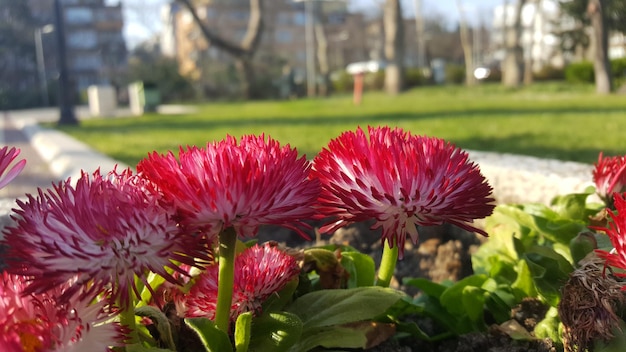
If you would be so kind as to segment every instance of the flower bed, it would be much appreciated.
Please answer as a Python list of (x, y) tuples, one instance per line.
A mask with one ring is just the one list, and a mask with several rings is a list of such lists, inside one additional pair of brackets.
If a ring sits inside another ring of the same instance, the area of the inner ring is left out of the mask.
[[(308, 351), (323, 348), (342, 349), (403, 348), (420, 345), (443, 351), (472, 347), (501, 346), (492, 339), (506, 340), (512, 347), (581, 350), (621, 344), (622, 270), (626, 269), (624, 256), (626, 157), (601, 157), (589, 176), (596, 188), (554, 196), (549, 203), (511, 204), (502, 201), (505, 197), (499, 178), (511, 179), (506, 170), (491, 175), (500, 203), (497, 207), (487, 178), (466, 152), (442, 140), (382, 126), (342, 133), (310, 163), (293, 149), (265, 136), (232, 137), (200, 147), (181, 148), (178, 154), (152, 154), (137, 165), (137, 174), (129, 169), (87, 173), (17, 201), (13, 223), (4, 230), (6, 268), (0, 284), (0, 340), (12, 351), (101, 350), (152, 351)], [(276, 244), (271, 228), (263, 235), (271, 241), (257, 243), (260, 228), (268, 225), (284, 227), (304, 237), (334, 232), (331, 242), (294, 249)], [(19, 150), (3, 148), (0, 161), (0, 186), (5, 185), (22, 169), (23, 161), (9, 169)], [(414, 275), (415, 254), (433, 253), (437, 253), (422, 269), (445, 267), (448, 274), (456, 268), (456, 276)], [(534, 175), (528, 189), (542, 189), (538, 194), (522, 190), (525, 196), (547, 195), (554, 177), (549, 173), (541, 185)], [(358, 243), (376, 248), (381, 260), (375, 260)], [(346, 236), (352, 227), (366, 224), (369, 230)], [(485, 241), (477, 242), (474, 233), (491, 236)], [(428, 232), (435, 225), (440, 231)]]

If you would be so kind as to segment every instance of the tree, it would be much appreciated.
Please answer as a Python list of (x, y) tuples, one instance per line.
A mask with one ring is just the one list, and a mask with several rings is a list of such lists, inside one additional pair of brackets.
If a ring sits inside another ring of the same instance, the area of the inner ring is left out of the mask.
[(10, 0), (0, 0), (0, 109), (19, 108), (36, 105), (39, 96), (33, 87), (38, 87), (35, 72), (35, 51), (33, 31), (35, 24), (26, 2)]
[(326, 96), (329, 94), (330, 78), (330, 70), (328, 60), (328, 41), (322, 20), (321, 5), (319, 1), (313, 1), (314, 11), (314, 30), (317, 46), (317, 60), (319, 65), (320, 83), (318, 92), (320, 96)]
[(593, 30), (593, 41), (595, 44), (593, 52), (595, 81), (596, 87), (596, 92), (602, 94), (607, 94), (611, 92), (613, 88), (611, 76), (611, 68), (608, 56), (608, 33), (606, 0), (590, 0), (588, 5), (587, 12), (590, 19)]
[[(578, 34), (575, 38), (583, 42), (588, 40), (592, 43), (593, 51), (594, 71), (596, 83), (596, 92), (603, 94), (611, 93), (612, 88), (611, 69), (608, 57), (608, 36), (610, 31), (615, 31), (626, 33), (626, 2), (623, 0), (569, 0), (567, 1), (561, 1), (561, 7), (566, 13), (585, 25), (592, 28), (592, 34), (590, 39), (584, 32)], [(562, 36), (562, 40), (567, 39)]]
[(514, 20), (511, 26), (507, 25), (507, 22), (505, 18), (505, 57), (502, 66), (502, 83), (508, 87), (516, 87), (521, 84), (523, 77), (524, 64), (523, 63), (523, 49), (520, 42), (522, 31), (522, 10), (527, 0), (517, 0), (514, 12)]
[(192, 98), (194, 94), (193, 87), (189, 78), (183, 76), (179, 73), (179, 69), (176, 59), (164, 57), (158, 53), (144, 46), (137, 46), (129, 60), (129, 68), (127, 78), (128, 82), (137, 81), (141, 81), (156, 85), (164, 102), (170, 102), (174, 101), (178, 102)]
[(387, 93), (393, 95), (399, 94), (403, 90), (404, 63), (403, 65), (404, 51), (404, 33), (401, 4), (399, 0), (385, 0), (383, 12), (383, 21), (385, 40), (384, 52), (386, 61), (385, 78), (384, 86)]
[(465, 66), (465, 79), (466, 85), (470, 86), (475, 84), (476, 82), (473, 72), (474, 67), (473, 56), (472, 44), (469, 38), (469, 31), (465, 17), (465, 12), (462, 5), (460, 0), (456, 2), (460, 17), (459, 22), (459, 31), (460, 35), (461, 43), (463, 50)]
[(181, 3), (188, 9), (197, 25), (200, 29), (205, 39), (209, 44), (222, 50), (233, 57), (242, 82), (242, 94), (244, 98), (256, 98), (257, 92), (255, 85), (255, 73), (253, 63), (253, 58), (261, 41), (263, 30), (263, 0), (250, 0), (250, 12), (247, 30), (240, 44), (233, 43), (219, 36), (199, 17), (196, 4), (191, 0), (176, 0)]

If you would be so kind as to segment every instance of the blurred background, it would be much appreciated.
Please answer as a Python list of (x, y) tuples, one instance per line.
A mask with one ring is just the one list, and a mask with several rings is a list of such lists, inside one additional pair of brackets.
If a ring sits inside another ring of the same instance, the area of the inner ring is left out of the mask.
[(128, 85), (134, 82), (142, 82), (142, 87), (159, 91), (158, 102), (171, 103), (243, 99), (292, 99), (352, 92), (357, 75), (366, 89), (379, 89), (395, 94), (405, 89), (425, 85), (456, 84), (477, 84), (490, 81), (513, 87), (538, 81), (559, 80), (594, 82), (598, 92), (610, 92), (620, 88), (626, 72), (626, 0), (230, 0), (0, 0), (0, 110), (58, 105), (59, 85), (66, 89), (73, 104), (86, 104), (89, 86), (112, 86), (118, 104), (128, 104)]

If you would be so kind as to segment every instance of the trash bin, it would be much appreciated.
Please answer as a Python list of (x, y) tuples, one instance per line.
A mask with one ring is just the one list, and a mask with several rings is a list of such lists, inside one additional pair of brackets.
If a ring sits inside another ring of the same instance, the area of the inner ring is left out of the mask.
[(141, 115), (145, 112), (156, 111), (157, 107), (160, 103), (160, 93), (155, 84), (148, 82), (144, 83), (144, 82), (139, 81), (131, 83), (128, 87), (129, 95), (129, 103), (131, 111), (135, 115)]
[(144, 82), (144, 87), (145, 105), (144, 110), (150, 112), (156, 112), (161, 99), (160, 97), (160, 93), (155, 83), (148, 82)]
[(111, 85), (93, 85), (88, 87), (88, 98), (90, 114), (93, 116), (114, 116), (116, 111), (117, 105), (115, 90)]

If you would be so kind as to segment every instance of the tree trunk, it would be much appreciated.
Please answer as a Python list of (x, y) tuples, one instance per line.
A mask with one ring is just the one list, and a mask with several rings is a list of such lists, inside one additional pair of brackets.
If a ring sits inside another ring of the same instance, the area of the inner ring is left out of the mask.
[(590, 18), (593, 31), (594, 51), (594, 70), (595, 76), (596, 92), (600, 94), (609, 94), (612, 90), (611, 68), (608, 56), (608, 32), (606, 24), (606, 0), (589, 0), (587, 9), (587, 13)]
[(262, 0), (250, 0), (250, 15), (246, 34), (239, 45), (233, 43), (220, 37), (210, 29), (204, 21), (199, 16), (192, 0), (177, 0), (187, 8), (203, 34), (205, 39), (209, 45), (214, 46), (224, 51), (233, 57), (240, 76), (242, 88), (242, 96), (246, 99), (258, 97), (260, 91), (255, 88), (253, 58), (260, 43), (264, 27), (263, 16), (263, 5)]
[[(534, 79), (533, 75), (534, 71), (533, 69), (534, 63), (533, 52), (534, 46), (536, 42), (533, 34), (533, 35), (528, 47), (526, 49), (526, 55), (524, 63), (524, 74), (523, 79), (524, 85), (529, 85), (533, 83)], [(543, 5), (542, 0), (537, 0), (535, 4), (535, 12), (534, 12), (531, 24), (531, 33), (536, 33), (535, 32), (535, 27), (537, 24), (537, 18), (544, 18), (543, 13)], [(539, 45), (542, 45), (543, 39), (543, 32), (544, 31), (540, 30), (537, 32), (541, 33), (538, 41)], [(542, 21), (540, 24), (544, 23)]]
[(469, 38), (469, 32), (466, 21), (463, 7), (460, 0), (457, 0), (456, 2), (459, 13), (459, 28), (461, 44), (463, 50), (465, 65), (465, 81), (466, 85), (470, 86), (475, 85), (476, 81), (473, 72), (474, 68), (472, 44)]
[(384, 85), (387, 93), (393, 95), (397, 95), (402, 91), (404, 83), (403, 61), (404, 57), (404, 35), (401, 6), (399, 0), (385, 0), (383, 20), (385, 40), (385, 46), (384, 50), (386, 62), (385, 77)]
[(508, 87), (518, 87), (522, 83), (524, 66), (523, 63), (523, 49), (520, 44), (520, 42), (522, 31), (522, 22), (521, 13), (526, 0), (517, 0), (515, 12), (515, 20), (513, 26), (505, 28), (506, 41), (506, 53), (502, 68), (502, 83)]
[(329, 87), (330, 86), (328, 56), (328, 43), (326, 34), (320, 16), (321, 9), (318, 3), (314, 3), (315, 7), (314, 16), (315, 20), (314, 25), (315, 36), (317, 45), (317, 57), (319, 68), (319, 73), (321, 80), (318, 87), (318, 92), (320, 96), (327, 96), (330, 94)]

